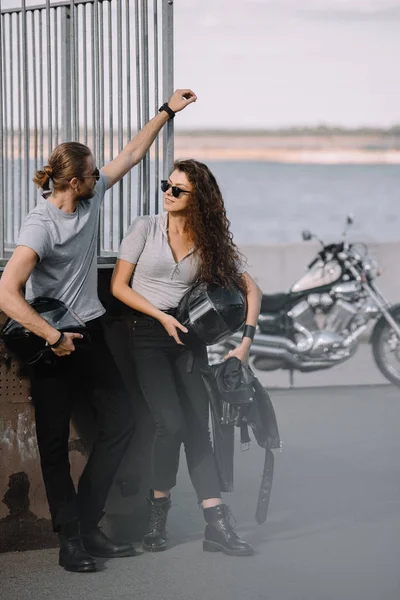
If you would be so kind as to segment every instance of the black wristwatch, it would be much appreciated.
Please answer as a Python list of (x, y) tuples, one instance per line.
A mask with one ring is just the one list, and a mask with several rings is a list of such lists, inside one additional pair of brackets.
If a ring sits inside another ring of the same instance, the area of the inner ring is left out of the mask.
[(164, 111), (169, 115), (169, 119), (173, 119), (174, 118), (176, 113), (169, 107), (167, 102), (166, 102), (159, 108), (159, 112)]

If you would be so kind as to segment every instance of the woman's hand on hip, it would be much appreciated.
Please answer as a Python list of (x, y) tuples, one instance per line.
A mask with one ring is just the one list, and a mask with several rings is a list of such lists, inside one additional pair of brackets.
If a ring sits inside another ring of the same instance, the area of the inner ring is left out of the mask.
[(171, 315), (164, 315), (160, 321), (166, 330), (169, 335), (174, 338), (178, 345), (185, 345), (180, 340), (178, 334), (178, 330), (182, 331), (182, 332), (186, 333), (188, 332), (187, 328), (183, 326), (180, 322)]

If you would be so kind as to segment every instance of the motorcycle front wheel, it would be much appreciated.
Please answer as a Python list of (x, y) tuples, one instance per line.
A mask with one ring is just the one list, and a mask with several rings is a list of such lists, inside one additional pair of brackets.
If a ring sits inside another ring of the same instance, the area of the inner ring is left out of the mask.
[[(400, 387), (400, 341), (392, 327), (386, 321), (382, 321), (379, 325), (378, 329), (372, 343), (373, 355), (377, 366), (383, 375), (392, 383)], [(400, 324), (400, 314), (394, 315), (396, 322)]]

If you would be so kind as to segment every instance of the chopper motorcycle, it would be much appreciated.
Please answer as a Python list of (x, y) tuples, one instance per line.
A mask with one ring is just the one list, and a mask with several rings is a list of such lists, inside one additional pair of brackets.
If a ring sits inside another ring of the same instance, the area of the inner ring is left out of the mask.
[[(384, 297), (375, 284), (375, 279), (380, 273), (377, 262), (369, 256), (367, 244), (361, 243), (352, 244), (347, 241), (348, 228), (353, 224), (353, 217), (348, 215), (341, 242), (326, 245), (309, 231), (303, 231), (303, 241), (317, 239), (321, 245), (321, 249), (309, 265), (305, 274), (290, 288), (289, 292), (263, 296), (256, 332), (250, 354), (250, 366), (262, 371), (289, 370), (291, 386), (294, 371), (309, 372), (330, 368), (350, 359), (355, 353), (360, 342), (360, 337), (374, 320), (370, 341), (375, 362), (382, 374), (393, 384), (400, 386), (400, 304), (391, 305)], [(218, 344), (209, 348), (210, 363), (218, 361), (241, 342), (242, 332), (237, 332)]]

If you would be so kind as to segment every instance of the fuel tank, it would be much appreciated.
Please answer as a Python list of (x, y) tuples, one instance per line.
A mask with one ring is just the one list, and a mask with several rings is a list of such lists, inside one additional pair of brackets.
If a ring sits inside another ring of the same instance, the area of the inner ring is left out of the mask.
[(296, 293), (308, 290), (313, 290), (327, 286), (332, 284), (340, 278), (342, 273), (342, 269), (338, 262), (334, 260), (324, 263), (322, 260), (318, 260), (312, 267), (308, 269), (306, 273), (294, 284), (290, 290), (292, 293)]

